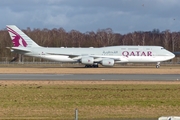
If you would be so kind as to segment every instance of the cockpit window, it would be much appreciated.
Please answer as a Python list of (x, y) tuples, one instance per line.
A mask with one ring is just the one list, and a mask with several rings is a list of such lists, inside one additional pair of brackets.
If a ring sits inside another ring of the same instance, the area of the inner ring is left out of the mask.
[(161, 50), (163, 49), (165, 48), (161, 48)]

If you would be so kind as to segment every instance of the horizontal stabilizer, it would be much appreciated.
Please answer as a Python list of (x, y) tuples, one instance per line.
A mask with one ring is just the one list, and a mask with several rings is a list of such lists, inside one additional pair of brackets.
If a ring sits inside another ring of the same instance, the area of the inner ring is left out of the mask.
[(13, 51), (20, 52), (25, 52), (23, 53), (31, 52), (31, 51), (23, 47), (5, 47)]

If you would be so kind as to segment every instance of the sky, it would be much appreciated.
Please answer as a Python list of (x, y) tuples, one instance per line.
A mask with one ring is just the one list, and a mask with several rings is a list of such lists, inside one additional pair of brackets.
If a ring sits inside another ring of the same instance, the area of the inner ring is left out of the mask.
[(102, 29), (111, 28), (115, 34), (116, 33), (124, 34), (131, 33), (137, 31), (151, 31), (154, 29), (158, 29), (161, 31), (169, 30), (172, 32), (180, 32), (180, 0), (0, 0), (0, 13), (1, 17), (0, 22), (0, 29), (5, 29), (7, 25), (15, 25), (22, 29), (27, 29), (27, 27), (32, 28), (30, 29), (38, 28), (42, 29), (46, 28), (50, 29), (57, 28), (63, 28), (68, 32), (72, 30), (76, 30), (84, 33), (93, 31), (97, 33), (97, 30)]

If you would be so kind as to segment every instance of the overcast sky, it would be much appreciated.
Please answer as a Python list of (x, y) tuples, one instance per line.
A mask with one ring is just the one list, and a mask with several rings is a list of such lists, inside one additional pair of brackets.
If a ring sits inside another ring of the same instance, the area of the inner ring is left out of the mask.
[(1, 17), (0, 22), (0, 29), (4, 29), (7, 24), (13, 24), (17, 26), (22, 29), (26, 29), (27, 27), (34, 28), (39, 28), (41, 29), (46, 28), (50, 29), (63, 27), (67, 32), (73, 30), (77, 30), (83, 33), (90, 31), (94, 31), (95, 32), (99, 29), (113, 28), (112, 29), (114, 33), (119, 33), (124, 34), (136, 31), (151, 31), (154, 29), (159, 29), (160, 31), (169, 30), (172, 32), (175, 31), (177, 32), (180, 31), (180, 0), (0, 0), (0, 13)]

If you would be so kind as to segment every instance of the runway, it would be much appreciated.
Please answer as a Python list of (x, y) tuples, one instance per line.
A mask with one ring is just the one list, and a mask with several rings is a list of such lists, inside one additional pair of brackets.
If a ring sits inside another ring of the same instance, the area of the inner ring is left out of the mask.
[(0, 74), (0, 80), (86, 80), (84, 81), (91, 80), (135, 80), (154, 81), (152, 80), (159, 81), (167, 81), (180, 80), (180, 74)]

